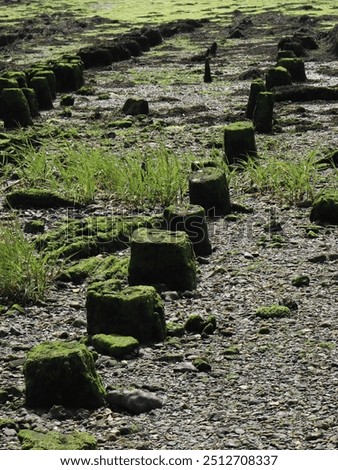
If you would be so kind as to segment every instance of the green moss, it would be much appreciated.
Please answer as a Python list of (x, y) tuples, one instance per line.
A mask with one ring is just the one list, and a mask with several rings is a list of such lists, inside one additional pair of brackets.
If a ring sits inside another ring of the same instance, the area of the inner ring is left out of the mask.
[(95, 90), (90, 86), (83, 86), (77, 90), (76, 93), (76, 94), (84, 96), (91, 96), (95, 95)]
[(51, 208), (73, 206), (79, 206), (76, 202), (63, 197), (49, 190), (31, 188), (19, 190), (7, 194), (6, 199), (6, 205), (12, 208)]
[(88, 288), (86, 305), (87, 309), (87, 329), (89, 335), (104, 333), (105, 334), (115, 334), (125, 336), (131, 336), (142, 342), (149, 342), (160, 341), (164, 339), (166, 333), (163, 302), (153, 287), (149, 286), (140, 286), (128, 287), (118, 292), (111, 289), (109, 284), (105, 283), (96, 283)]
[(14, 429), (17, 430), (18, 428), (17, 424), (16, 423), (13, 419), (7, 418), (0, 418), (0, 430), (6, 428)]
[(133, 233), (131, 244), (131, 256), (128, 279), (131, 285), (144, 284), (156, 285), (159, 284), (165, 284), (169, 289), (181, 291), (188, 290), (192, 290), (196, 288), (196, 271), (195, 258), (192, 245), (186, 233), (180, 231), (174, 232), (154, 229), (140, 228)]
[(96, 255), (100, 253), (112, 253), (125, 248), (129, 245), (131, 235), (136, 228), (141, 227), (152, 227), (162, 223), (162, 218), (156, 217), (148, 217), (142, 216), (130, 217), (111, 216), (113, 217), (92, 217), (79, 220), (77, 219), (69, 219), (62, 223), (53, 230), (40, 237), (37, 241), (38, 248), (51, 252), (58, 257), (67, 257), (71, 256), (78, 259)]
[(52, 94), (47, 77), (41, 76), (34, 76), (29, 83), (29, 87), (35, 91), (39, 107), (42, 110), (48, 110), (53, 108), (52, 98)]
[(193, 364), (199, 372), (207, 372), (211, 371), (212, 368), (207, 359), (206, 359), (202, 357), (198, 357), (200, 358), (196, 358), (193, 360)]
[(110, 123), (110, 126), (114, 128), (124, 129), (129, 128), (133, 125), (133, 121), (130, 119), (120, 119), (122, 120), (117, 120)]
[(273, 305), (269, 306), (265, 306), (258, 308), (255, 312), (256, 316), (257, 316), (264, 319), (269, 318), (278, 318), (289, 317), (291, 313), (290, 309), (288, 307), (279, 305)]
[(30, 88), (22, 88), (22, 90), (27, 100), (32, 118), (38, 117), (39, 113), (39, 109), (36, 94), (34, 89)]
[(237, 122), (227, 125), (224, 129), (224, 150), (228, 163), (232, 164), (245, 159), (256, 156), (257, 152), (254, 133), (254, 128), (251, 122), (245, 121)]
[(74, 342), (64, 342), (57, 341), (43, 343), (36, 346), (29, 351), (24, 365), (24, 370), (26, 389), (26, 405), (34, 407), (46, 408), (55, 404), (60, 404), (67, 407), (74, 407), (95, 408), (103, 404), (105, 392), (100, 379), (96, 372), (93, 357), (85, 345)]
[(55, 99), (56, 95), (56, 79), (54, 71), (49, 69), (40, 69), (33, 75), (36, 77), (44, 77), (47, 79), (52, 99)]
[(240, 351), (238, 347), (236, 346), (228, 346), (224, 351), (224, 355), (227, 356), (235, 356), (240, 354)]
[(255, 109), (259, 93), (262, 92), (266, 91), (265, 84), (262, 79), (257, 79), (252, 82), (250, 88), (250, 92), (247, 106), (246, 115), (247, 118), (252, 119), (253, 117), (254, 109)]
[(4, 121), (5, 127), (15, 127), (22, 126), (24, 127), (32, 124), (32, 119), (30, 111), (29, 104), (22, 90), (18, 88), (6, 88), (1, 92), (0, 99), (0, 116)]
[(95, 437), (88, 433), (84, 432), (75, 432), (68, 434), (64, 434), (53, 431), (45, 433), (31, 430), (22, 430), (18, 433), (18, 437), (22, 445), (22, 450), (95, 450), (97, 447), (97, 443)]
[(296, 287), (299, 287), (308, 286), (310, 282), (310, 277), (306, 275), (302, 275), (300, 276), (296, 276), (296, 277), (292, 279), (292, 285)]
[(6, 78), (2, 76), (1, 78), (0, 76), (0, 94), (2, 90), (6, 88), (18, 88), (18, 84), (16, 80), (14, 79)]
[(286, 86), (291, 84), (292, 82), (292, 78), (289, 72), (286, 68), (279, 66), (278, 66), (268, 70), (266, 77), (266, 86), (267, 90), (270, 90), (275, 87), (282, 86)]
[(167, 336), (170, 337), (180, 337), (184, 335), (185, 331), (184, 325), (178, 324), (174, 322), (167, 322), (166, 326), (167, 332)]
[(97, 352), (118, 358), (120, 358), (128, 354), (136, 349), (139, 345), (138, 340), (130, 336), (98, 334), (93, 336), (91, 340), (93, 345)]
[(26, 75), (24, 72), (20, 71), (7, 71), (2, 74), (2, 76), (10, 80), (12, 80), (16, 82), (18, 87), (20, 88), (24, 88), (27, 87), (27, 82)]
[(302, 82), (306, 80), (305, 67), (303, 59), (299, 58), (281, 58), (278, 62), (278, 66), (286, 69), (289, 73), (290, 74), (293, 81)]
[(211, 334), (215, 331), (216, 327), (216, 320), (215, 316), (211, 315), (204, 319), (200, 315), (196, 314), (191, 314), (188, 318), (184, 326), (186, 331), (193, 333), (200, 333), (204, 332), (207, 334)]
[(325, 224), (325, 223), (337, 225), (338, 223), (338, 190), (325, 190), (318, 194), (315, 198), (312, 209), (310, 215), (310, 220)]

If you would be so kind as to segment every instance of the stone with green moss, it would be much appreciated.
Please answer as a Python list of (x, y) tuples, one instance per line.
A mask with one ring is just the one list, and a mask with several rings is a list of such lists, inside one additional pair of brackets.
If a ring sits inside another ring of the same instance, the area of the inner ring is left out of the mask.
[(18, 88), (18, 84), (16, 80), (14, 79), (6, 78), (2, 76), (0, 78), (0, 94), (4, 89), (9, 88)]
[(338, 225), (338, 190), (325, 190), (320, 193), (316, 196), (311, 210), (310, 217), (311, 222), (315, 221), (322, 224), (329, 224)]
[(45, 77), (47, 80), (53, 101), (56, 97), (56, 79), (54, 71), (50, 69), (40, 69), (33, 75), (36, 77)]
[(196, 277), (196, 268), (195, 257), (192, 245), (186, 233), (181, 231), (172, 232), (172, 231), (154, 229), (140, 228), (133, 233), (131, 241), (131, 257), (129, 267), (128, 279), (131, 286), (140, 284), (153, 285), (165, 284), (169, 290), (182, 291), (195, 289), (197, 284)]
[(48, 232), (37, 240), (37, 247), (41, 250), (46, 250), (52, 253), (57, 257), (72, 257), (72, 259), (79, 259), (97, 255), (101, 253), (112, 253), (127, 248), (129, 244), (132, 233), (139, 227), (154, 227), (162, 224), (163, 220), (159, 217), (136, 216), (132, 217), (111, 216), (109, 217), (100, 216), (98, 217), (90, 217), (82, 219), (68, 219), (64, 222), (61, 222), (55, 229)]
[(263, 306), (257, 309), (256, 308), (255, 315), (259, 317), (264, 319), (271, 318), (278, 318), (289, 317), (291, 313), (290, 309), (288, 307), (279, 305), (273, 305), (269, 306)]
[(301, 276), (297, 276), (292, 279), (292, 285), (296, 287), (301, 287), (308, 286), (310, 283), (310, 277), (306, 275), (299, 275)]
[(36, 118), (39, 114), (39, 108), (35, 90), (31, 88), (22, 88), (22, 90), (27, 100), (32, 118)]
[(0, 116), (4, 122), (4, 126), (8, 128), (16, 127), (20, 126), (25, 127), (32, 124), (32, 117), (30, 111), (29, 104), (23, 92), (20, 88), (6, 88), (1, 92), (0, 99)]
[(2, 77), (6, 78), (10, 80), (16, 81), (18, 87), (21, 88), (27, 87), (27, 80), (25, 72), (21, 71), (7, 71), (2, 74)]
[(69, 199), (49, 190), (44, 189), (30, 188), (18, 190), (8, 193), (5, 200), (6, 206), (17, 209), (18, 208), (34, 208), (38, 209), (47, 208), (70, 207), (79, 207), (79, 205), (76, 201)]
[(260, 133), (271, 133), (273, 126), (273, 120), (274, 98), (274, 94), (270, 92), (262, 92), (258, 94), (256, 106), (254, 111), (253, 120), (254, 126), (256, 131)]
[(208, 234), (208, 229), (206, 221), (205, 212), (204, 208), (202, 206), (189, 204), (183, 205), (173, 205), (165, 208), (163, 215), (168, 230), (174, 231), (179, 230), (187, 233), (192, 244), (196, 255), (205, 256), (211, 254), (212, 249)]
[(29, 83), (30, 88), (34, 89), (39, 107), (39, 109), (44, 110), (48, 110), (53, 108), (53, 102), (52, 95), (47, 77), (41, 76), (34, 76)]
[(55, 62), (52, 64), (52, 68), (55, 74), (56, 80), (56, 92), (67, 92), (76, 91), (84, 85), (83, 68), (81, 60), (79, 58), (74, 61), (70, 60), (69, 63), (66, 59), (62, 61)]
[(54, 431), (52, 431), (45, 433), (33, 430), (22, 430), (18, 432), (18, 437), (22, 445), (22, 450), (95, 450), (97, 447), (97, 442), (94, 436), (85, 432), (76, 432), (65, 434)]
[(137, 349), (139, 345), (139, 341), (135, 338), (131, 336), (112, 335), (100, 334), (92, 336), (91, 340), (92, 344), (98, 353), (120, 358), (128, 354)]
[(35, 408), (47, 408), (57, 404), (72, 408), (87, 408), (92, 409), (101, 406), (104, 402), (105, 390), (96, 371), (93, 356), (85, 345), (75, 342), (68, 342), (54, 341), (40, 344), (32, 348), (28, 353), (24, 366), (26, 405)]
[(291, 85), (292, 83), (292, 78), (289, 72), (285, 67), (277, 66), (278, 67), (270, 68), (268, 71), (266, 75), (266, 90), (270, 90), (275, 87), (286, 86)]
[(72, 95), (66, 94), (68, 95), (63, 95), (60, 100), (60, 104), (62, 107), (66, 107), (73, 106), (75, 101), (75, 99)]
[(196, 333), (202, 333), (204, 330), (206, 334), (211, 334), (215, 331), (216, 327), (216, 319), (214, 315), (211, 315), (205, 318), (198, 314), (191, 314), (188, 318), (184, 326), (187, 332)]
[(227, 125), (224, 129), (224, 149), (226, 160), (229, 164), (237, 163), (247, 159), (249, 157), (255, 157), (257, 153), (254, 131), (254, 128), (251, 122), (245, 121), (240, 121)]
[(258, 79), (256, 80), (255, 80), (251, 83), (249, 96), (246, 113), (246, 117), (249, 119), (253, 119), (254, 109), (255, 109), (259, 93), (261, 92), (265, 92), (266, 90), (265, 84), (263, 80), (262, 79)]
[(287, 57), (289, 58), (282, 58), (278, 60), (278, 66), (281, 67), (285, 68), (290, 74), (292, 79), (292, 81), (298, 82), (302, 82), (306, 81), (306, 77), (304, 60), (300, 58), (291, 58)]
[(212, 368), (209, 362), (206, 358), (200, 357), (193, 359), (193, 364), (199, 372), (209, 372), (213, 369)]
[(4, 429), (5, 428), (13, 429), (18, 430), (18, 426), (14, 420), (10, 418), (0, 418), (0, 430)]
[(167, 332), (167, 336), (170, 337), (181, 337), (184, 335), (185, 331), (184, 325), (173, 322), (167, 322), (166, 326)]
[(154, 288), (146, 285), (139, 285), (125, 288), (118, 292), (108, 287), (106, 282), (93, 284), (88, 288), (86, 305), (87, 311), (87, 331), (89, 335), (102, 334), (112, 334), (126, 336), (131, 336), (143, 343), (147, 343), (161, 341), (165, 338), (166, 331), (163, 302)]
[(189, 178), (189, 194), (190, 204), (203, 207), (208, 216), (223, 215), (231, 212), (231, 205), (228, 185), (225, 173), (221, 168), (205, 167), (200, 170), (194, 171)]

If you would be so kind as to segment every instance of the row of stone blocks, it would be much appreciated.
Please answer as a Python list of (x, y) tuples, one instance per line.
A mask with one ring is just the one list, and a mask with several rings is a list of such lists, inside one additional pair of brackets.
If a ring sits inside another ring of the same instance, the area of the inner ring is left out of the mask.
[(35, 66), (25, 71), (7, 71), (0, 76), (0, 117), (4, 122), (5, 127), (9, 128), (16, 127), (25, 127), (32, 124), (32, 120), (38, 116), (40, 110), (47, 110), (53, 108), (53, 101), (56, 97), (57, 92), (77, 91), (84, 83), (83, 72), (83, 63), (79, 57), (68, 55), (57, 61), (51, 61), (45, 64)]

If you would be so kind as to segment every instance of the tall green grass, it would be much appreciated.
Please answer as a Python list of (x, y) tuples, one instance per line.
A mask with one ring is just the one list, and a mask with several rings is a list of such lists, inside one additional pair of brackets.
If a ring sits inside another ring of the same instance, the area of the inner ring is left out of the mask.
[(57, 150), (50, 151), (46, 145), (38, 149), (29, 146), (25, 149), (17, 160), (15, 171), (22, 187), (34, 187), (42, 189), (47, 189), (60, 193), (77, 202), (87, 204), (92, 202), (99, 197), (115, 199), (140, 206), (145, 205), (167, 205), (181, 200), (188, 189), (187, 177), (192, 156), (187, 154), (178, 156), (171, 150), (161, 144), (155, 148), (148, 147), (128, 151), (122, 150), (117, 154), (103, 148), (68, 144), (61, 147)]
[(331, 172), (329, 176), (324, 176), (321, 170), (325, 168), (317, 163), (318, 160), (316, 151), (312, 151), (307, 155), (293, 160), (287, 159), (283, 159), (279, 156), (263, 157), (259, 159), (249, 159), (240, 165), (240, 173), (237, 175), (240, 180), (240, 184), (246, 191), (264, 194), (270, 194), (277, 199), (292, 204), (297, 204), (305, 200), (312, 201), (316, 192), (321, 184), (333, 182), (334, 176)]
[(54, 276), (54, 264), (50, 257), (37, 253), (32, 242), (26, 239), (21, 229), (18, 221), (14, 219), (7, 221), (0, 221), (0, 301), (16, 301), (24, 303), (33, 302), (44, 297), (47, 286)]

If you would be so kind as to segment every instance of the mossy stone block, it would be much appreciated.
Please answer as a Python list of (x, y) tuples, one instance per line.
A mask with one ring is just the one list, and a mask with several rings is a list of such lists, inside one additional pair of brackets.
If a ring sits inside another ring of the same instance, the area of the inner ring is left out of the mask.
[(224, 128), (224, 149), (226, 158), (229, 164), (237, 163), (241, 161), (245, 160), (249, 157), (255, 157), (257, 154), (253, 124), (247, 121), (242, 121), (230, 124)]
[(20, 88), (6, 88), (1, 92), (0, 99), (0, 110), (1, 117), (4, 121), (5, 127), (16, 127), (20, 126), (25, 127), (32, 124), (32, 117), (30, 111), (29, 104), (23, 92)]
[(104, 404), (105, 390), (96, 371), (92, 354), (85, 345), (74, 342), (53, 341), (40, 344), (34, 347), (28, 352), (24, 367), (26, 391), (26, 404), (31, 407), (44, 408), (59, 404), (66, 407), (75, 408), (96, 408)]
[(142, 114), (146, 115), (149, 114), (149, 105), (147, 100), (143, 99), (128, 98), (124, 104), (122, 110), (124, 114), (133, 116), (137, 115)]
[(49, 83), (47, 78), (42, 76), (34, 76), (29, 83), (29, 87), (35, 91), (39, 107), (42, 110), (48, 110), (53, 108), (53, 104), (52, 95), (50, 88)]
[(35, 91), (33, 88), (22, 88), (22, 90), (27, 100), (32, 118), (38, 117), (39, 113), (39, 107)]
[(189, 237), (194, 249), (196, 255), (206, 256), (211, 254), (212, 249), (208, 234), (208, 229), (206, 220), (204, 207), (197, 205), (187, 204), (185, 205), (173, 205), (165, 208), (163, 215), (166, 225), (167, 230), (174, 231), (185, 231)]
[(271, 133), (273, 126), (273, 118), (274, 98), (274, 94), (270, 92), (262, 92), (258, 94), (256, 106), (254, 112), (253, 120), (254, 126), (256, 131), (260, 133)]
[(165, 337), (166, 332), (163, 302), (154, 288), (150, 286), (141, 286), (141, 285), (129, 287), (117, 292), (110, 288), (106, 288), (107, 283), (102, 283), (93, 285), (88, 289), (86, 305), (87, 311), (87, 330), (89, 335), (104, 334), (112, 334), (132, 337), (143, 343), (162, 341)]
[(281, 58), (278, 62), (278, 66), (285, 68), (290, 74), (292, 79), (292, 81), (298, 82), (302, 82), (306, 81), (305, 65), (303, 59), (299, 58)]
[(133, 233), (131, 240), (131, 258), (129, 266), (129, 284), (134, 285), (142, 284), (151, 285), (165, 284), (169, 290), (183, 291), (188, 290), (194, 290), (196, 287), (196, 270), (195, 257), (192, 245), (187, 234), (181, 231), (174, 232), (170, 231), (154, 229), (140, 228)]
[(278, 318), (289, 317), (291, 313), (290, 309), (288, 307), (279, 305), (273, 305), (269, 306), (263, 306), (257, 309), (256, 310), (255, 314), (259, 317), (264, 319), (271, 318)]
[(136, 338), (129, 336), (99, 334), (98, 334), (91, 338), (92, 345), (93, 345), (97, 352), (118, 358), (120, 358), (133, 351), (139, 346), (139, 342)]
[(267, 91), (266, 90), (265, 84), (262, 79), (258, 79), (256, 80), (255, 80), (251, 83), (249, 96), (246, 113), (246, 117), (249, 119), (253, 119), (254, 109), (255, 109), (259, 93)]
[(97, 442), (94, 436), (85, 432), (75, 432), (68, 434), (64, 434), (54, 431), (44, 433), (32, 430), (22, 430), (18, 432), (18, 437), (22, 445), (22, 450), (95, 450), (97, 447)]
[(2, 90), (6, 88), (18, 88), (18, 84), (17, 80), (8, 78), (2, 76), (1, 78), (0, 76), (0, 94)]
[(207, 334), (212, 334), (215, 330), (217, 325), (215, 316), (211, 315), (206, 318), (201, 317), (199, 314), (191, 314), (188, 318), (184, 326), (186, 331), (192, 333), (200, 333), (204, 332)]
[(84, 84), (83, 69), (81, 65), (81, 61), (67, 62), (62, 62), (54, 64), (53, 69), (56, 79), (56, 92), (68, 92), (75, 91), (81, 88)]
[(5, 201), (6, 205), (12, 208), (52, 208), (72, 206), (79, 206), (73, 201), (65, 198), (59, 195), (48, 190), (31, 188), (26, 189), (14, 191), (8, 194)]
[(43, 69), (41, 69), (36, 72), (34, 76), (37, 77), (43, 77), (47, 78), (48, 83), (52, 98), (53, 99), (57, 98), (56, 97), (56, 79), (55, 74), (53, 70)]
[(281, 50), (277, 52), (277, 63), (280, 59), (287, 58), (296, 58), (296, 57), (295, 53), (291, 50)]
[(203, 207), (207, 213), (207, 215), (226, 214), (231, 212), (231, 207), (229, 191), (225, 173), (221, 168), (205, 167), (200, 170), (194, 171), (189, 178), (189, 194), (190, 204), (195, 205), (199, 205)]
[(311, 211), (310, 215), (310, 219), (312, 222), (315, 221), (320, 223), (338, 225), (338, 190), (328, 190), (321, 192), (315, 199)]
[(21, 71), (8, 71), (2, 74), (3, 77), (16, 82), (18, 87), (21, 88), (27, 87), (27, 80), (25, 72)]
[(280, 66), (277, 66), (269, 69), (266, 75), (266, 90), (270, 90), (275, 87), (286, 86), (291, 85), (292, 83), (292, 79), (291, 75), (288, 70), (284, 67)]

